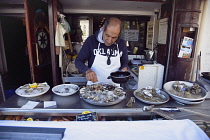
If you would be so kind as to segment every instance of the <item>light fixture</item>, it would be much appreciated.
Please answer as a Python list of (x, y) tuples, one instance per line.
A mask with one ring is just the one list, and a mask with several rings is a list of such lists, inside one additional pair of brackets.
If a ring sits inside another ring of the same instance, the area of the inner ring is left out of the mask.
[(157, 20), (159, 17), (159, 9), (154, 9), (154, 12), (157, 16)]

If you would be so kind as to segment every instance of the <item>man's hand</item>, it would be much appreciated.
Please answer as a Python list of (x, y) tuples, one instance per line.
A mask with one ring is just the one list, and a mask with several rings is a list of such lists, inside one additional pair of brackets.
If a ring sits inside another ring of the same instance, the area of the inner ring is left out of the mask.
[(90, 69), (86, 71), (86, 78), (88, 81), (92, 81), (94, 83), (98, 81), (97, 76), (94, 71), (93, 71)]
[(122, 70), (123, 72), (128, 71), (128, 68), (126, 67), (125, 66)]

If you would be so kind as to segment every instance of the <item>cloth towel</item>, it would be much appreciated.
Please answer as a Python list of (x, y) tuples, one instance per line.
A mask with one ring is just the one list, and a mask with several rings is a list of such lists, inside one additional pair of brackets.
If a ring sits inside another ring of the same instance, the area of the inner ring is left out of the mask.
[(56, 27), (55, 42), (55, 46), (66, 47), (65, 42), (64, 35), (66, 32), (66, 31), (58, 21)]

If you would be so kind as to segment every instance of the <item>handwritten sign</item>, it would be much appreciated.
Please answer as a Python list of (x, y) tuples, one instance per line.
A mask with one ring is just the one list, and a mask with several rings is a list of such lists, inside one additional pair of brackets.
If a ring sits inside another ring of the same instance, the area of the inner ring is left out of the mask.
[(83, 114), (79, 114), (76, 116), (76, 120), (79, 121), (97, 121), (98, 119), (96, 112), (90, 112), (92, 113)]

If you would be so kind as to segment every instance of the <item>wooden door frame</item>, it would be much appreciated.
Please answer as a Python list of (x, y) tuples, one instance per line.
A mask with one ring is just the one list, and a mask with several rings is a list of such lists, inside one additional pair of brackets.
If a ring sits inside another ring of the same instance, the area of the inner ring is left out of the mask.
[(53, 85), (55, 86), (61, 83), (61, 73), (59, 67), (59, 62), (58, 64), (59, 60), (58, 55), (56, 55), (56, 49), (58, 49), (59, 48), (55, 46), (55, 35), (57, 20), (58, 16), (57, 18), (57, 13), (58, 11), (61, 12), (63, 8), (62, 9), (62, 4), (57, 0), (48, 0), (48, 9), (49, 23), (49, 27), (50, 41), (51, 57), (52, 69)]
[[(54, 39), (56, 27), (57, 19), (58, 4), (61, 8), (62, 7), (60, 3), (56, 0), (48, 0), (48, 8), (49, 26), (50, 44), (51, 57), (52, 69), (52, 74), (53, 84), (54, 86), (60, 84), (61, 74), (60, 76), (58, 61), (58, 56), (56, 56), (56, 54), (55, 39)], [(34, 61), (34, 56), (32, 52), (32, 48), (33, 46), (32, 42), (33, 42), (32, 38), (33, 38), (32, 34), (30, 34), (30, 29), (34, 28), (32, 26), (32, 24), (33, 20), (29, 20), (33, 17), (29, 17), (29, 7), (28, 0), (24, 0), (24, 9), (25, 15), (26, 27), (27, 45), (29, 58), (29, 62), (31, 74), (31, 80), (32, 82), (36, 82), (35, 75), (35, 71), (36, 71), (34, 67), (36, 65)]]
[(32, 28), (31, 23), (32, 25), (32, 21), (29, 19), (32, 17), (29, 17), (29, 11), (28, 0), (24, 0), (24, 10), (25, 16), (26, 28), (27, 44), (29, 58), (29, 62), (31, 74), (31, 81), (34, 82), (35, 82), (35, 70), (34, 66), (35, 64), (33, 60), (34, 58), (33, 59), (32, 48), (33, 44), (32, 43), (32, 37), (30, 33), (30, 29)]

